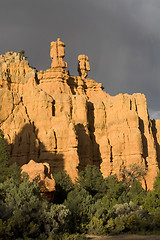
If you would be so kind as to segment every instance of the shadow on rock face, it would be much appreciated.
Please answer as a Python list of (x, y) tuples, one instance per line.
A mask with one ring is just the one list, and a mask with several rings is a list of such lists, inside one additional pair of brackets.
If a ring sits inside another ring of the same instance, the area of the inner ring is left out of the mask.
[(101, 156), (99, 149), (99, 145), (96, 141), (94, 134), (94, 132), (89, 132), (87, 133), (85, 128), (83, 124), (78, 124), (74, 127), (76, 128), (76, 133), (78, 137), (78, 146), (79, 164), (80, 162), (78, 169), (79, 171), (84, 170), (85, 167), (90, 164), (90, 165), (94, 165), (93, 164), (99, 167), (102, 161)]
[[(22, 129), (19, 134), (16, 135), (13, 143), (9, 144), (8, 143), (8, 148), (10, 155), (10, 164), (14, 163), (15, 162), (20, 166), (21, 166), (29, 162), (31, 159), (38, 163), (38, 162), (45, 163), (43, 162), (49, 163), (52, 172), (54, 171), (56, 172), (64, 170), (64, 163), (63, 154), (61, 154), (57, 153), (57, 151), (56, 147), (50, 151), (47, 150), (43, 142), (42, 143), (38, 137), (38, 132), (39, 130), (35, 127), (34, 123), (32, 124), (26, 124)], [(54, 138), (54, 134), (53, 132), (53, 136)]]

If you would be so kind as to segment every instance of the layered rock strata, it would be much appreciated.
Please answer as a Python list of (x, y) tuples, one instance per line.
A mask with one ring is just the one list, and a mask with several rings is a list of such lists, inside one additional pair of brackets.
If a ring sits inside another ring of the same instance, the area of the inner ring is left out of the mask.
[(53, 171), (66, 170), (73, 180), (77, 175), (78, 171), (82, 170), (88, 164), (94, 164), (99, 166), (104, 176), (105, 177), (111, 174), (119, 174), (120, 169), (125, 166), (129, 166), (135, 163), (146, 168), (147, 172), (142, 185), (148, 188), (152, 188), (153, 183), (159, 169), (160, 155), (160, 122), (155, 120), (151, 121), (148, 114), (146, 100), (144, 94), (119, 94), (115, 96), (111, 96), (103, 91), (102, 84), (98, 83), (91, 79), (86, 79), (87, 73), (90, 69), (87, 56), (79, 57), (79, 61), (83, 60), (83, 64), (78, 63), (79, 76), (71, 76), (66, 69), (67, 65), (63, 60), (65, 45), (59, 39), (51, 44), (51, 69), (38, 72), (30, 67), (26, 59), (16, 53), (10, 52), (0, 56), (0, 86), (0, 126), (3, 131), (8, 142), (11, 159), (11, 163), (16, 161), (20, 165), (27, 163), (32, 159), (37, 162), (45, 162), (49, 163)]

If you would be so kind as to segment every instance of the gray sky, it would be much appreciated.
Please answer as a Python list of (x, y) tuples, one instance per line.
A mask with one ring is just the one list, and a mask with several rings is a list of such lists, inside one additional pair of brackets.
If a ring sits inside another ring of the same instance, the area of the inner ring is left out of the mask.
[(49, 54), (51, 41), (55, 41), (59, 36), (66, 45), (66, 55), (65, 60), (68, 64), (68, 68), (70, 74), (77, 75), (77, 58), (79, 54), (86, 54), (90, 60), (91, 70), (88, 77), (102, 83), (107, 93), (114, 95), (118, 92), (127, 93), (131, 94), (137, 92), (144, 93), (147, 99), (149, 111), (154, 118), (160, 118), (160, 0), (0, 0), (0, 55), (9, 50), (18, 52), (23, 49), (26, 53), (30, 64), (38, 70), (50, 68), (51, 61)]

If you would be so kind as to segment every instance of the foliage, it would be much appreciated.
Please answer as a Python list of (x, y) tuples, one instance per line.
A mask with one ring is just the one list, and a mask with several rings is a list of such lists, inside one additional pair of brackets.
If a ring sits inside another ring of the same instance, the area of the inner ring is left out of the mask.
[(65, 231), (68, 226), (68, 220), (70, 215), (70, 211), (63, 205), (50, 205), (46, 202), (44, 201), (40, 210), (39, 215), (38, 214), (39, 219), (38, 224), (39, 222), (39, 228), (41, 229), (41, 233), (40, 236), (50, 237), (54, 238), (54, 235), (57, 233)]
[(66, 233), (61, 236), (63, 237), (57, 240), (86, 240), (87, 239), (85, 235), (83, 234), (77, 234), (79, 233), (73, 234)]
[(87, 227), (88, 227), (88, 232), (89, 234), (100, 235), (105, 234), (105, 227), (103, 225), (103, 220), (101, 219), (99, 219), (94, 216), (89, 223)]
[(96, 218), (101, 219), (104, 221), (106, 218), (107, 213), (108, 215), (109, 205), (110, 207), (110, 202), (107, 197), (106, 195), (101, 199), (99, 199), (94, 203), (90, 205), (90, 209), (89, 218), (91, 219), (95, 216)]
[(20, 179), (20, 172), (19, 167), (15, 164), (14, 164), (9, 167), (9, 154), (7, 150), (7, 143), (4, 137), (2, 130), (0, 128), (0, 183), (4, 182), (7, 179), (11, 177), (14, 177), (18, 182)]
[(155, 179), (155, 181), (153, 187), (154, 192), (159, 195), (160, 195), (160, 170)]
[(138, 166), (133, 165), (128, 169), (124, 168), (121, 172), (121, 176), (123, 181), (119, 181), (115, 174), (104, 179), (99, 169), (95, 166), (87, 166), (84, 171), (80, 172), (75, 184), (73, 184), (69, 176), (65, 171), (53, 175), (56, 182), (56, 191), (54, 203), (50, 203), (41, 198), (39, 186), (34, 182), (29, 182), (27, 174), (21, 176), (19, 168), (15, 165), (9, 166), (9, 155), (7, 152), (7, 146), (2, 132), (0, 130), (0, 239), (8, 240), (12, 239), (23, 240), (23, 239), (30, 240), (76, 240), (85, 239), (84, 235), (80, 235), (80, 233), (86, 233), (100, 235), (108, 233), (115, 234), (125, 232), (133, 232), (159, 229), (160, 225), (160, 173), (158, 174), (154, 184), (154, 190), (146, 192), (139, 181), (146, 173)]
[(128, 192), (128, 197), (131, 202), (132, 200), (134, 204), (135, 203), (137, 205), (143, 205), (146, 197), (147, 195), (147, 193), (143, 188), (140, 182), (136, 180), (135, 179), (132, 183), (132, 184)]
[(6, 179), (9, 174), (9, 169), (8, 171), (9, 165), (9, 153), (7, 151), (7, 147), (6, 142), (4, 138), (4, 136), (2, 130), (0, 130), (0, 182), (3, 182), (5, 179), (6, 181)]
[(25, 51), (24, 50), (20, 50), (19, 53), (22, 57), (25, 56)]
[(40, 191), (38, 185), (34, 182), (32, 183), (28, 181), (28, 176), (24, 175), (24, 176), (20, 183), (15, 182), (13, 178), (11, 178), (0, 184), (1, 206), (0, 218), (3, 220), (0, 223), (1, 235), (8, 240), (10, 239), (14, 239), (19, 237), (24, 238), (33, 238), (44, 237), (44, 238), (52, 236), (57, 232), (65, 229), (67, 222), (67, 218), (70, 213), (68, 209), (63, 205), (53, 205), (42, 199), (40, 195)]
[(117, 202), (119, 198), (123, 193), (124, 192), (126, 191), (126, 186), (123, 182), (119, 181), (116, 175), (111, 175), (113, 176), (110, 176), (105, 179), (107, 188), (107, 196), (110, 201), (114, 201), (115, 203), (115, 199)]
[(155, 221), (155, 225), (157, 224), (159, 225), (158, 221), (159, 222), (158, 218), (159, 220), (160, 210), (160, 170), (156, 178), (153, 186), (153, 190), (148, 192), (147, 196), (144, 203), (144, 207), (153, 217)]
[(76, 181), (77, 183), (80, 187), (85, 189), (91, 196), (100, 195), (106, 191), (106, 185), (101, 172), (95, 165), (87, 165), (84, 171), (81, 171), (79, 174), (79, 176)]
[(144, 165), (131, 164), (133, 165), (131, 165), (127, 168), (128, 167), (124, 166), (120, 169), (120, 177), (121, 177), (123, 182), (124, 182), (130, 187), (135, 180), (136, 180), (140, 181), (146, 174), (146, 169), (142, 166)]
[(93, 202), (93, 198), (92, 197), (85, 189), (75, 188), (74, 190), (68, 193), (67, 199), (64, 203), (66, 206), (71, 212), (71, 230), (74, 231), (81, 231), (81, 227), (84, 228), (84, 225), (88, 224), (89, 220), (90, 211), (90, 207)]
[(148, 225), (147, 224), (147, 218), (148, 216), (142, 206), (138, 206), (136, 205), (132, 202), (128, 203), (120, 204), (116, 204), (109, 212), (108, 217), (107, 215), (108, 221), (106, 227), (109, 233), (118, 233), (126, 231), (138, 231), (143, 230), (144, 226)]
[(144, 207), (151, 215), (155, 215), (158, 212), (160, 212), (160, 196), (157, 194), (156, 194), (154, 190), (153, 191), (149, 191), (146, 198), (144, 203)]
[(56, 184), (56, 192), (54, 202), (59, 203), (63, 203), (66, 198), (67, 198), (67, 194), (73, 189), (73, 185), (72, 181), (70, 177), (66, 172), (67, 171), (61, 171), (57, 173), (54, 173), (54, 177)]
[(34, 235), (37, 231), (38, 233), (38, 227), (39, 227), (36, 221), (34, 221), (34, 217), (35, 213), (40, 207), (40, 192), (36, 183), (31, 184), (33, 183), (28, 182), (27, 176), (25, 176), (20, 184), (16, 183), (13, 178), (11, 178), (0, 184), (1, 199), (1, 208), (4, 210), (0, 212), (1, 216), (0, 216), (5, 222), (5, 235), (8, 239), (16, 237), (25, 236), (27, 230), (28, 237)]
[[(72, 214), (72, 224), (77, 227), (72, 231), (90, 232), (100, 234), (104, 233), (105, 229), (110, 232), (109, 228), (113, 229), (113, 233), (124, 231), (134, 230), (138, 226), (140, 230), (139, 223), (139, 218), (136, 212), (142, 208), (142, 212), (145, 212), (141, 206), (143, 203), (146, 196), (146, 192), (138, 181), (134, 180), (129, 182), (130, 186), (125, 182), (119, 181), (116, 175), (109, 176), (104, 180), (98, 168), (94, 166), (87, 166), (85, 170), (80, 173), (74, 190), (69, 193), (65, 202), (65, 204), (70, 210)], [(118, 215), (114, 217), (109, 215), (115, 211), (115, 206), (120, 207), (126, 209), (126, 206), (128, 206), (128, 212), (124, 212), (124, 217)], [(143, 223), (145, 223), (146, 219), (147, 218), (143, 217)], [(142, 230), (142, 225), (146, 225), (145, 224), (140, 224)], [(106, 224), (107, 228), (104, 228)]]

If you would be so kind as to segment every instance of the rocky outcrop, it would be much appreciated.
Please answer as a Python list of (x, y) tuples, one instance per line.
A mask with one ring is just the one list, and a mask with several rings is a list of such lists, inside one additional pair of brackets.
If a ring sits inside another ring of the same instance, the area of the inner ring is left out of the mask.
[(54, 179), (52, 175), (50, 167), (48, 163), (36, 163), (35, 161), (31, 160), (30, 161), (28, 164), (24, 164), (21, 168), (21, 172), (23, 173), (24, 172), (28, 174), (30, 183), (31, 182), (35, 182), (34, 181), (38, 183), (39, 185), (42, 196), (45, 196), (49, 198), (50, 200), (54, 198), (55, 186), (56, 184)]
[(11, 159), (11, 163), (16, 161), (20, 165), (27, 163), (32, 159), (39, 163), (47, 162), (51, 167), (52, 171), (66, 170), (73, 179), (77, 176), (78, 171), (82, 170), (88, 164), (94, 164), (100, 167), (102, 172), (105, 177), (111, 174), (119, 174), (120, 169), (124, 166), (128, 167), (132, 164), (136, 164), (145, 166), (147, 173), (142, 184), (148, 188), (152, 188), (154, 179), (159, 169), (160, 155), (160, 125), (159, 121), (151, 121), (148, 114), (146, 100), (144, 94), (119, 94), (115, 96), (111, 96), (103, 91), (102, 84), (98, 83), (91, 79), (86, 78), (87, 74), (90, 69), (88, 56), (80, 55), (78, 65), (79, 76), (71, 76), (66, 69), (67, 63), (63, 61), (65, 45), (58, 38), (57, 42), (51, 42), (51, 69), (38, 72), (30, 67), (25, 57), (15, 53), (8, 53), (0, 56), (1, 87), (0, 90), (0, 126), (3, 131), (8, 142)]
[(27, 173), (31, 182), (36, 181), (40, 186), (41, 192), (50, 192), (55, 191), (55, 181), (52, 175), (49, 164), (47, 163), (37, 163), (33, 160), (29, 160), (31, 161), (27, 164), (24, 164), (21, 168), (22, 173), (25, 172)]
[[(107, 116), (106, 121), (107, 121), (106, 125), (107, 129), (106, 130), (107, 134), (104, 136), (107, 136), (106, 142), (108, 142), (107, 147), (107, 152), (104, 156), (102, 153), (102, 158), (103, 160), (101, 165), (102, 171), (106, 176), (111, 173), (113, 174), (119, 172), (119, 168), (124, 166), (128, 167), (132, 164), (138, 164), (142, 165), (147, 169), (147, 173), (144, 184), (151, 188), (158, 170), (158, 161), (156, 148), (156, 144), (152, 130), (152, 123), (149, 117), (147, 110), (147, 106), (145, 96), (141, 94), (134, 94), (131, 96), (127, 94), (120, 94), (114, 97), (113, 97), (107, 102), (106, 107)], [(103, 143), (99, 144), (104, 148), (107, 146), (104, 144), (105, 140), (104, 138)], [(104, 171), (107, 168), (109, 172)]]

